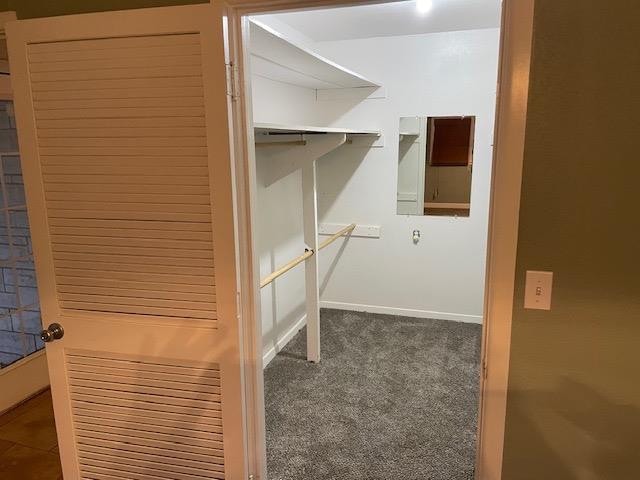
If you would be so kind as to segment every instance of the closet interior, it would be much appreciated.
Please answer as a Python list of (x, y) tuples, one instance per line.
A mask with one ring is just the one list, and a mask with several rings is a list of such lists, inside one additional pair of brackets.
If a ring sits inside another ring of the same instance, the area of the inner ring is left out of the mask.
[(260, 321), (263, 343), (268, 479), (473, 478), (475, 461), (486, 250), (499, 41), (500, 2), (495, 0), (419, 1), (257, 15), (246, 18), (245, 69), (249, 82), (246, 93), (251, 105), (250, 137), (252, 141), (254, 247), (260, 271)]

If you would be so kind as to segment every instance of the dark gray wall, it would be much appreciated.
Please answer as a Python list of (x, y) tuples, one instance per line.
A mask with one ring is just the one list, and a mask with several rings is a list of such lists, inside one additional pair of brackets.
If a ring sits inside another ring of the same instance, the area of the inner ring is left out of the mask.
[[(503, 480), (627, 479), (638, 478), (637, 456), (640, 449), (640, 248), (640, 124), (638, 117), (640, 110), (640, 2), (632, 0), (536, 0), (531, 87), (528, 114), (517, 264), (517, 289), (514, 311)], [(552, 312), (522, 309), (524, 279), (527, 268), (555, 271)]]

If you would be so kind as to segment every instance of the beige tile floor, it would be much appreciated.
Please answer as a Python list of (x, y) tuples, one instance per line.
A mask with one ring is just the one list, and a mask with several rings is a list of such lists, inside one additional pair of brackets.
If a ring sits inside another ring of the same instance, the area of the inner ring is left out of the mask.
[(48, 390), (0, 416), (0, 479), (7, 480), (62, 480), (50, 390)]

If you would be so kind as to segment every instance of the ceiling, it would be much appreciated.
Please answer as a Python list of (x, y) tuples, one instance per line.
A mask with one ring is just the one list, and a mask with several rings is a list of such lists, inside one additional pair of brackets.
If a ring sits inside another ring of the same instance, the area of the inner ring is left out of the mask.
[(321, 41), (340, 40), (386, 36), (407, 35), (487, 28), (499, 28), (501, 0), (432, 0), (432, 7), (428, 13), (418, 13), (415, 1), (409, 1), (309, 11), (284, 13), (269, 16), (298, 31), (311, 40), (317, 42)]

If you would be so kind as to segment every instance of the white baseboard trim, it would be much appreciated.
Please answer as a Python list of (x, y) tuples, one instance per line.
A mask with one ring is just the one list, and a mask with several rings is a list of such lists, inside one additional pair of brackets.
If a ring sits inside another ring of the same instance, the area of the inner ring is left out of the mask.
[(276, 341), (275, 345), (265, 350), (263, 354), (263, 369), (267, 367), (267, 366), (275, 357), (289, 342), (298, 332), (301, 329), (306, 325), (306, 313), (297, 321)]
[(0, 390), (3, 394), (0, 398), (0, 413), (1, 413), (17, 405), (45, 388), (49, 385), (49, 380), (45, 350), (32, 354), (0, 371)]
[(482, 324), (482, 315), (474, 315), (453, 313), (401, 308), (371, 305), (347, 303), (327, 301), (320, 301), (321, 308), (325, 308), (354, 311), (403, 316), (421, 318), (428, 318), (470, 323)]

